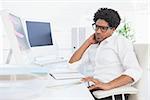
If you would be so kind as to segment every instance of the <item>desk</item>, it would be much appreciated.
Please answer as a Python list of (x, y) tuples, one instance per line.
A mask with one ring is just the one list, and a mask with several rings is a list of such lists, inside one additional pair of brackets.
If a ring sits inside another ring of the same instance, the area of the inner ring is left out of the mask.
[[(86, 85), (82, 83), (81, 84), (65, 85), (64, 86), (58, 86), (58, 87), (55, 87), (55, 85), (59, 85), (57, 83), (59, 81), (62, 85), (63, 83), (68, 83), (66, 81), (71, 81), (72, 84), (72, 80), (61, 80), (61, 81), (60, 80), (56, 80), (51, 77), (46, 78), (44, 81), (40, 80), (37, 79), (37, 80), (31, 80), (31, 81), (27, 81), (27, 82), (21, 82), (19, 84), (13, 84), (13, 86), (17, 86), (16, 88), (15, 87), (12, 87), (12, 89), (11, 89), (13, 91), (9, 92), (10, 88), (7, 88), (5, 89), (6, 88), (0, 87), (3, 88), (4, 91), (5, 91), (5, 95), (1, 95), (0, 98), (4, 98), (8, 96), (9, 100), (23, 100), (24, 97), (24, 100), (94, 100), (93, 96), (90, 93), (87, 87), (86, 87)], [(24, 67), (25, 68), (25, 70), (22, 70), (22, 72), (20, 72), (21, 70), (20, 71), (14, 70), (10, 72), (13, 74), (13, 73), (17, 73), (18, 75), (22, 75), (24, 73), (26, 75), (26, 71), (25, 71), (26, 70), (26, 67)], [(53, 69), (51, 69), (51, 72), (56, 71), (58, 72), (58, 70), (55, 69), (60, 68), (61, 66), (55, 66), (54, 68), (52, 67), (51, 68), (53, 68)], [(7, 72), (5, 69), (5, 73), (3, 71), (1, 72), (2, 76), (3, 74), (7, 75), (7, 74), (11, 74)], [(9, 97), (8, 95), (6, 95), (6, 93), (11, 93), (12, 94), (12, 97)], [(62, 70), (59, 70), (59, 71), (62, 71), (63, 70), (64, 71), (65, 67), (62, 67)], [(9, 67), (13, 67), (14, 66), (14, 67), (18, 65), (13, 65), (13, 66), (9, 65)], [(16, 80), (13, 82), (18, 83), (18, 81)], [(15, 99), (16, 97), (18, 97), (18, 99)], [(21, 91), (21, 93), (20, 92), (18, 93), (18, 91)], [(46, 81), (46, 85), (44, 85)], [(43, 86), (41, 87), (41, 85), (43, 84)], [(73, 81), (76, 81), (76, 80), (73, 80)], [(5, 86), (2, 84), (2, 86)], [(3, 93), (3, 91), (0, 92)], [(22, 92), (22, 91), (25, 91), (25, 92)], [(19, 99), (19, 98), (22, 98), (22, 99)], [(79, 79), (77, 81), (79, 81)], [(10, 86), (12, 86), (11, 84)], [(43, 86), (45, 87), (43, 88)], [(29, 92), (31, 92), (30, 94)], [(41, 87), (41, 90), (40, 87)], [(48, 84), (47, 83), (48, 82)]]
[[(67, 86), (66, 85), (58, 87), (54, 87), (53, 89), (53, 84), (57, 85), (57, 82), (59, 82), (63, 84), (64, 82), (64, 84), (67, 83), (72, 83), (72, 81), (79, 81), (79, 79), (75, 80), (55, 80), (52, 77), (49, 79), (49, 83), (50, 87), (52, 86), (52, 88), (48, 88), (45, 89), (42, 93), (42, 94), (35, 98), (31, 99), (32, 100), (94, 100), (93, 96), (91, 94), (85, 84), (75, 84)], [(48, 67), (50, 72), (63, 72), (68, 71), (67, 66), (64, 64), (53, 64), (53, 66), (50, 66)]]
[(73, 85), (69, 87), (54, 88), (50, 89), (50, 88), (45, 89), (41, 95), (35, 98), (29, 100), (94, 100), (93, 96), (92, 96), (87, 88), (82, 84), (78, 85)]

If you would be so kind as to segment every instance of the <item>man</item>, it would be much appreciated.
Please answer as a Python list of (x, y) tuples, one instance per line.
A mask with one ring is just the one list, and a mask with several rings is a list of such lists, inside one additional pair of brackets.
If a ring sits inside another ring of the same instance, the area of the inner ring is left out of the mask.
[[(71, 67), (76, 66), (78, 70), (79, 69), (83, 67), (91, 67), (94, 69), (93, 74), (92, 76), (88, 76), (82, 79), (84, 81), (92, 82), (95, 84), (91, 86), (89, 88), (91, 91), (99, 89), (105, 90), (109, 90), (115, 88), (129, 84), (133, 84), (137, 82), (140, 79), (142, 72), (133, 49), (132, 43), (121, 35), (113, 34), (116, 29), (120, 23), (121, 18), (120, 17), (117, 11), (116, 11), (112, 9), (105, 8), (101, 8), (95, 13), (94, 18), (94, 24), (92, 24), (95, 31), (95, 33), (89, 37), (79, 49), (74, 53), (69, 62)], [(107, 97), (100, 100), (112, 100), (111, 97)], [(121, 96), (115, 98), (119, 98), (116, 100), (120, 100)]]

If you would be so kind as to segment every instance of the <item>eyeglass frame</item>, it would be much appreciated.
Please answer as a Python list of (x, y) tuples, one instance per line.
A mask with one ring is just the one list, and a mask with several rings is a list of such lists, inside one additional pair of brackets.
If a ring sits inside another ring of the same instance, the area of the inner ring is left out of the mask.
[[(96, 23), (93, 23), (92, 26), (95, 31), (97, 31), (99, 29), (103, 32), (107, 32), (108, 29), (112, 29), (112, 27), (106, 26), (108, 27), (102, 26), (100, 26), (96, 25)], [(95, 25), (95, 29), (94, 26), (94, 24)], [(96, 27), (98, 26), (98, 28)], [(104, 29), (105, 28), (107, 29)]]

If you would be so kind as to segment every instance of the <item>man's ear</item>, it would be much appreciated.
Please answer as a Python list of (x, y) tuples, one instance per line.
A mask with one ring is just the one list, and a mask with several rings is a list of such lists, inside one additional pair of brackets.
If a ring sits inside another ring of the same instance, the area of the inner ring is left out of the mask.
[(94, 38), (96, 41), (96, 37), (94, 33)]

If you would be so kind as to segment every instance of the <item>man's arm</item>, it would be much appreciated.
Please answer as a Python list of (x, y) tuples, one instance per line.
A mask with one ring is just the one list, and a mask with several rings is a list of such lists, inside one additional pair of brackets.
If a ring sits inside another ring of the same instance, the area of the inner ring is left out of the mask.
[(73, 63), (80, 60), (82, 56), (88, 47), (92, 44), (96, 43), (96, 41), (94, 39), (94, 34), (90, 36), (84, 43), (73, 55), (69, 61), (69, 63)]
[(133, 78), (132, 78), (129, 76), (125, 75), (121, 75), (121, 76), (107, 83), (100, 82), (100, 81), (91, 77), (87, 77), (82, 79), (84, 81), (91, 81), (96, 85), (94, 85), (88, 88), (91, 90), (96, 89), (108, 90), (122, 86), (126, 85), (133, 82), (134, 81)]

